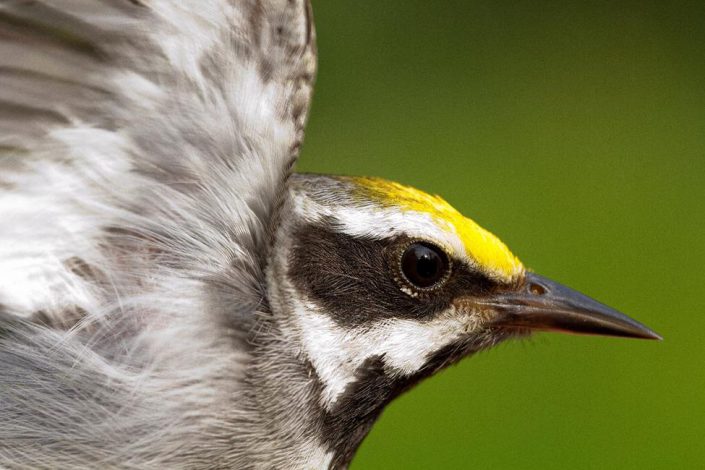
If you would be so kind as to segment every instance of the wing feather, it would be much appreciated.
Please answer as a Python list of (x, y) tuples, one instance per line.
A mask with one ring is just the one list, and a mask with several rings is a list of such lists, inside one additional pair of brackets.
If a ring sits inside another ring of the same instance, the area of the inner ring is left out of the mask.
[[(0, 226), (0, 301), (22, 317), (39, 313), (60, 323), (64, 311), (98, 311), (134, 285), (122, 275), (125, 270), (148, 275), (146, 264), (129, 253), (148, 253), (151, 265), (222, 273), (238, 263), (223, 264), (228, 255), (236, 255), (248, 272), (230, 274), (255, 284), (262, 280), (261, 266), (268, 242), (268, 226), (281, 199), (286, 179), (302, 141), (316, 67), (315, 40), (308, 2), (279, 0), (208, 1), (138, 0), (5, 0), (0, 2), (0, 215), (11, 223)], [(102, 276), (79, 276), (68, 267), (74, 259), (101, 267)]]
[(233, 438), (233, 412), (240, 419), (253, 419), (232, 408), (249, 356), (241, 339), (263, 314), (264, 263), (271, 240), (270, 227), (285, 193), (287, 177), (301, 145), (317, 58), (308, 0), (0, 0), (0, 423), (0, 468), (240, 468), (247, 465), (248, 436)]

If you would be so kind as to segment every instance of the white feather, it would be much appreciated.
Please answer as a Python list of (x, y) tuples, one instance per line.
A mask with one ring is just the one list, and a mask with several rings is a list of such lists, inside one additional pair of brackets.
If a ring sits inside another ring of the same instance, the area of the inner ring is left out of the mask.
[(389, 375), (400, 377), (411, 375), (418, 371), (428, 362), (430, 355), (472, 331), (472, 325), (479, 326), (473, 317), (451, 309), (424, 323), (408, 319), (393, 318), (379, 321), (361, 327), (347, 328), (336, 325), (334, 321), (314, 303), (297, 298), (293, 302), (294, 326), (288, 334), (298, 334), (304, 349), (302, 353), (313, 365), (324, 386), (321, 403), (326, 409), (332, 409), (340, 396), (350, 384), (357, 382), (356, 373), (366, 360), (373, 357), (381, 357)]
[[(244, 366), (253, 360), (246, 351), (233, 346), (233, 323), (246, 330), (260, 312), (264, 287), (263, 267), (271, 240), (270, 226), (285, 193), (285, 183), (301, 142), (315, 68), (314, 36), (305, 1), (156, 0), (141, 2), (126, 0), (49, 0), (33, 2), (0, 1), (0, 341), (0, 381), (18, 384), (11, 390), (0, 383), (0, 465), (27, 468), (200, 468), (258, 466), (253, 443), (261, 413), (243, 399), (236, 407), (230, 402), (242, 386)], [(317, 442), (310, 441), (308, 455), (293, 460), (296, 449), (280, 452), (280, 463), (330, 460)], [(72, 393), (51, 393), (58, 376), (71, 378)], [(240, 436), (233, 436), (233, 420), (255, 422)], [(51, 327), (28, 324), (17, 318), (43, 321)]]

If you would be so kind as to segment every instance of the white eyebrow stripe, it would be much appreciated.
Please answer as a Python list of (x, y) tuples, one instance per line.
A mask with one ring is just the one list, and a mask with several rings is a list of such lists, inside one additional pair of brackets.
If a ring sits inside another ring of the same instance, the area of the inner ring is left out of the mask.
[(448, 250), (450, 255), (465, 260), (471, 265), (473, 260), (468, 258), (465, 247), (458, 235), (449, 227), (444, 227), (432, 216), (426, 213), (392, 207), (384, 207), (365, 205), (359, 207), (342, 205), (337, 207), (330, 207), (322, 205), (304, 196), (294, 196), (294, 202), (295, 210), (305, 219), (313, 223), (317, 222), (326, 217), (336, 218), (336, 226), (341, 232), (351, 236), (377, 239), (400, 235), (415, 237), (434, 242)]

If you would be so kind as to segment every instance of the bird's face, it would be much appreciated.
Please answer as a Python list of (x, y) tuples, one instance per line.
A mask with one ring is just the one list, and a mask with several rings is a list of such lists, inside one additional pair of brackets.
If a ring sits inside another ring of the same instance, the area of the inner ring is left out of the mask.
[(311, 365), (321, 383), (320, 405), (332, 411), (357, 390), (372, 368), (374, 377), (383, 374), (389, 384), (396, 381), (407, 385), (472, 352), (494, 345), (503, 339), (537, 330), (547, 330), (643, 337), (657, 337), (645, 327), (613, 310), (574, 291), (526, 270), (524, 266), (497, 237), (461, 215), (441, 198), (382, 179), (298, 175), (293, 178), (291, 198), (278, 235), (269, 272), (270, 302), (282, 318), (282, 332), (294, 341), (297, 355)]

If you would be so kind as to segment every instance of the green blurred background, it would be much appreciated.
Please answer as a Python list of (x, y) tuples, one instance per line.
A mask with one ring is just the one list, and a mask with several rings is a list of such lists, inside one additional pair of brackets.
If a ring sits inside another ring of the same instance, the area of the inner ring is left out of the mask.
[(533, 269), (585, 292), (639, 319), (664, 336), (663, 342), (541, 334), (528, 341), (509, 343), (474, 357), (426, 381), (388, 407), (355, 458), (352, 469), (506, 468), (575, 469), (705, 468), (705, 309), (703, 305), (705, 248), (705, 1), (542, 1), (314, 0), (320, 55), (320, 69), (314, 105), (299, 171), (385, 176), (442, 195), (464, 213), (496, 233)]

